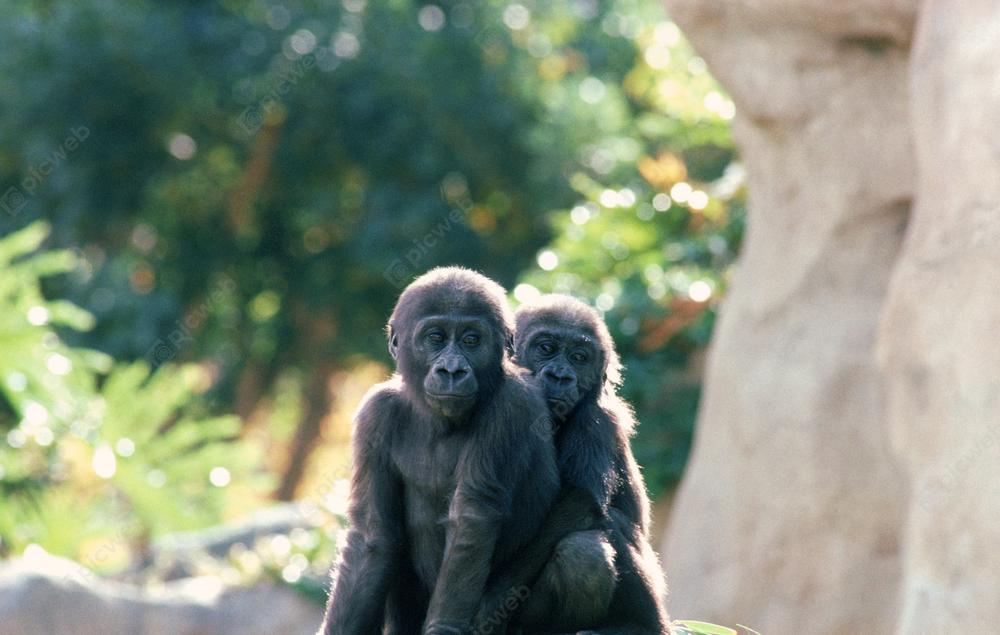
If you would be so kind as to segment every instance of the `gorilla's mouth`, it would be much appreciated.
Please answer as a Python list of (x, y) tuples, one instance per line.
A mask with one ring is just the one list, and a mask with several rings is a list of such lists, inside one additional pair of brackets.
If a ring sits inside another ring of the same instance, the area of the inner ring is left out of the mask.
[(547, 397), (546, 402), (551, 415), (556, 424), (563, 420), (572, 412), (578, 402), (566, 395), (560, 396), (551, 396)]
[(447, 392), (443, 393), (426, 392), (427, 398), (429, 404), (432, 409), (445, 418), (452, 419), (462, 416), (469, 411), (473, 404), (475, 399), (475, 393), (471, 394)]
[(579, 398), (578, 392), (574, 390), (564, 390), (549, 388), (545, 390), (545, 396), (546, 400), (550, 406), (557, 404), (572, 408), (577, 402)]
[(457, 392), (436, 392), (426, 391), (427, 396), (433, 400), (447, 400), (451, 399), (458, 400), (472, 399), (475, 395), (475, 393)]
[(435, 407), (443, 412), (448, 411), (455, 411), (455, 412), (467, 410), (472, 404), (476, 396), (476, 393), (450, 392), (428, 392), (426, 394), (429, 402)]

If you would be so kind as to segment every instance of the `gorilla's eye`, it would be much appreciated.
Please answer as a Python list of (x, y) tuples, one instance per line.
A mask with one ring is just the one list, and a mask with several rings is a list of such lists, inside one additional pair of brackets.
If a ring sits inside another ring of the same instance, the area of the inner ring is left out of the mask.
[(433, 331), (427, 334), (427, 339), (435, 343), (443, 343), (445, 339), (444, 334), (438, 331)]
[(541, 351), (546, 354), (550, 355), (555, 353), (556, 349), (555, 345), (550, 342), (545, 341), (539, 344), (538, 346)]
[(571, 359), (576, 362), (580, 362), (581, 363), (587, 361), (588, 357), (585, 353), (578, 351), (571, 354)]
[(463, 338), (463, 343), (470, 345), (475, 345), (479, 343), (480, 339), (479, 334), (475, 333), (468, 333)]

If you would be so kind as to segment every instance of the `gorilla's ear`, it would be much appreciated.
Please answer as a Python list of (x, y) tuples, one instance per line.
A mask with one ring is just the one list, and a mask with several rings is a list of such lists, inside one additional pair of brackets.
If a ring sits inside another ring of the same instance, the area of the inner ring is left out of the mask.
[(391, 324), (388, 328), (388, 333), (389, 339), (388, 348), (391, 355), (394, 360), (398, 361), (398, 346), (399, 348), (398, 336), (395, 332)]

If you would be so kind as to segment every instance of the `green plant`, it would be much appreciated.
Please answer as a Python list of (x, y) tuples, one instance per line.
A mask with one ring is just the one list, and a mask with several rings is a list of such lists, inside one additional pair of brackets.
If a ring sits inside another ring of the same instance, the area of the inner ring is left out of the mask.
[[(691, 635), (738, 635), (738, 631), (725, 627), (710, 623), (686, 620), (677, 620), (672, 623), (676, 632)], [(744, 626), (740, 626), (753, 635), (761, 635), (755, 631)]]
[(205, 417), (197, 398), (209, 383), (202, 367), (163, 365), (153, 373), (145, 362), (115, 365), (105, 354), (67, 346), (55, 327), (83, 330), (94, 325), (91, 316), (68, 302), (46, 300), (41, 289), (40, 279), (73, 271), (77, 261), (69, 251), (38, 251), (50, 229), (42, 222), (0, 239), (0, 434), (0, 546), (6, 552), (19, 552), (33, 542), (51, 552), (77, 558), (95, 568), (122, 566), (150, 535), (166, 531), (204, 526), (220, 521), (230, 502), (225, 495), (227, 488), (254, 489), (253, 472), (261, 454), (239, 437), (240, 427), (236, 417)]
[[(621, 395), (635, 407), (639, 426), (632, 446), (654, 498), (673, 488), (680, 479), (690, 446), (700, 393), (700, 367), (720, 301), (743, 236), (743, 178), (727, 123), (735, 109), (672, 22), (651, 15), (634, 34), (635, 55), (620, 72), (625, 81), (603, 83), (602, 98), (592, 108), (575, 100), (549, 100), (550, 120), (577, 132), (585, 160), (574, 165), (568, 179), (576, 194), (576, 203), (550, 215), (556, 238), (537, 254), (537, 268), (523, 273), (515, 298), (539, 292), (566, 293), (585, 299), (603, 313), (626, 370)], [(634, 116), (607, 116), (611, 107)]]

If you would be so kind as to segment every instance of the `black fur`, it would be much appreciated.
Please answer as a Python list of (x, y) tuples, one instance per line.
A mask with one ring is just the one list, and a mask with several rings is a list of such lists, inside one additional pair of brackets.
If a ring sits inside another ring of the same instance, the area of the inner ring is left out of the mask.
[[(529, 598), (512, 614), (511, 627), (529, 634), (588, 630), (610, 635), (657, 635), (671, 632), (663, 600), (665, 587), (661, 568), (649, 542), (649, 504), (641, 474), (629, 447), (635, 423), (631, 408), (616, 393), (621, 367), (605, 322), (594, 309), (568, 296), (550, 295), (523, 306), (516, 312), (515, 362), (531, 370), (543, 390), (553, 416), (554, 438), (564, 491), (583, 491), (600, 512), (596, 531), (593, 523), (584, 522), (570, 537), (556, 541), (556, 547), (521, 560), (518, 580), (504, 579), (506, 585), (529, 584)], [(549, 544), (566, 529), (557, 525), (576, 512), (570, 505), (554, 508), (536, 540)], [(498, 597), (505, 589), (491, 585), (479, 615), (495, 613)]]
[(536, 534), (560, 487), (552, 442), (535, 431), (550, 427), (548, 410), (535, 388), (509, 358), (513, 322), (503, 288), (479, 274), (458, 268), (435, 269), (412, 283), (402, 294), (389, 323), (390, 350), (397, 362), (397, 375), (370, 390), (356, 414), (352, 441), (354, 466), (349, 530), (321, 631), (325, 635), (419, 635), (460, 635), (468, 632), (491, 570), (507, 567), (515, 555)]

